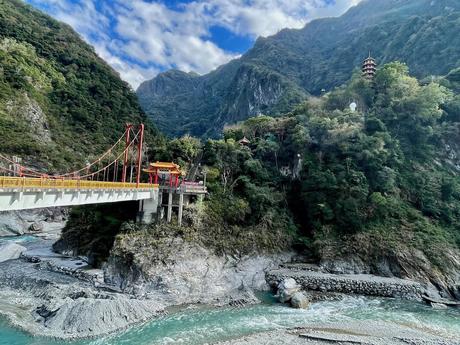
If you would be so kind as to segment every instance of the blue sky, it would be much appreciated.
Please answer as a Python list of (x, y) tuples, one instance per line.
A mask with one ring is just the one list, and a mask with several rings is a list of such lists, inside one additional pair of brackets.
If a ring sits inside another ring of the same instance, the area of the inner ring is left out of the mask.
[(329, 16), (337, 16), (362, 0), (23, 0), (72, 26), (84, 39), (95, 47), (97, 53), (119, 72), (121, 77), (135, 88), (143, 81), (151, 78), (162, 71), (173, 68), (204, 74), (241, 55), (251, 47), (258, 36), (270, 36), (284, 28), (301, 28), (312, 19)]

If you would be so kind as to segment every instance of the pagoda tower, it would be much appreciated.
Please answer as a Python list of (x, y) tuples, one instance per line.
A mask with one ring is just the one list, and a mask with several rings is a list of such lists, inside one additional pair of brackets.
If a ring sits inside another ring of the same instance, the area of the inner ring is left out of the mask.
[(377, 67), (377, 63), (375, 59), (371, 57), (371, 55), (369, 52), (369, 56), (368, 58), (364, 60), (362, 67), (362, 72), (364, 77), (371, 80), (374, 79), (376, 73)]

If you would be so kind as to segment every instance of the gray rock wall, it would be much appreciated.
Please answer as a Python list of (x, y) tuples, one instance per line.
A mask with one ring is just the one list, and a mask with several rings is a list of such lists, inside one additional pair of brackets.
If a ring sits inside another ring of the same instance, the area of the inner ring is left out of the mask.
[(45, 231), (50, 227), (55, 227), (59, 225), (59, 223), (64, 227), (68, 214), (68, 210), (65, 208), (48, 208), (46, 209), (38, 209), (18, 211), (14, 211), (0, 212), (0, 237), (9, 236), (15, 236)]
[[(160, 249), (132, 248), (122, 257), (113, 253), (104, 269), (107, 284), (114, 285), (124, 291), (140, 295), (156, 295), (172, 304), (195, 303), (213, 303), (230, 304), (238, 302), (252, 302), (251, 290), (265, 290), (269, 288), (265, 280), (265, 273), (282, 263), (290, 260), (291, 254), (247, 256), (242, 258), (237, 258), (229, 256), (218, 256), (209, 250), (197, 244), (187, 242), (180, 239), (172, 239)], [(152, 255), (141, 254), (149, 251), (157, 253), (161, 251), (165, 253), (163, 258), (152, 259)], [(170, 250), (167, 255), (164, 246), (168, 246)]]

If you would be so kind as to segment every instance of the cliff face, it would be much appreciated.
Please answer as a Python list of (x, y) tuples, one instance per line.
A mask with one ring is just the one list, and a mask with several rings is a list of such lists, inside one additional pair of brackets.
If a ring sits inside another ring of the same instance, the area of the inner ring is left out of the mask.
[[(298, 103), (307, 96), (306, 92), (302, 90), (282, 75), (252, 64), (243, 64), (238, 70), (228, 90), (228, 100), (222, 108), (215, 123), (216, 126), (227, 123), (234, 123), (238, 121), (245, 120), (248, 116), (251, 117), (264, 114), (269, 109), (277, 110), (279, 112), (287, 111), (289, 108)], [(293, 92), (289, 93), (290, 89)]]
[(138, 93), (141, 105), (146, 112), (167, 135), (178, 136), (187, 133), (198, 136), (219, 136), (224, 125), (263, 113), (269, 115), (278, 115), (290, 110), (292, 106), (310, 94), (319, 95), (322, 89), (329, 90), (346, 82), (355, 68), (359, 68), (363, 59), (370, 51), (380, 64), (396, 60), (407, 63), (414, 75), (421, 78), (432, 75), (444, 75), (457, 66), (460, 52), (460, 38), (457, 33), (460, 28), (460, 2), (453, 0), (365, 0), (339, 18), (330, 18), (313, 21), (300, 30), (284, 30), (271, 37), (259, 38), (252, 49), (240, 58), (229, 63), (206, 75), (191, 77), (184, 73), (182, 78), (176, 78), (178, 71), (166, 72), (140, 86)]
[(265, 272), (269, 269), (277, 268), (279, 264), (290, 260), (292, 254), (258, 254), (248, 255), (240, 258), (230, 255), (217, 255), (210, 249), (194, 241), (190, 242), (180, 237), (169, 237), (152, 239), (149, 235), (146, 239), (143, 230), (139, 232), (121, 236), (117, 238), (107, 263), (104, 267), (105, 279), (107, 283), (129, 293), (154, 296), (158, 299), (174, 305), (196, 303), (226, 305), (231, 305), (235, 306), (254, 303), (258, 301), (252, 290), (261, 291), (269, 289), (265, 279)]

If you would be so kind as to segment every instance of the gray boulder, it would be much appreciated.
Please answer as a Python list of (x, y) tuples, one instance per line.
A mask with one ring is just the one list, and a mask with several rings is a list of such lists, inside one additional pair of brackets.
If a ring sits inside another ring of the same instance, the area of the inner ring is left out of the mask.
[(279, 300), (281, 303), (285, 303), (289, 302), (294, 294), (300, 291), (300, 287), (297, 283), (293, 278), (288, 278), (281, 281), (278, 286), (278, 293), (277, 293)]
[(302, 292), (296, 292), (292, 297), (290, 302), (292, 307), (294, 308), (301, 309), (305, 309), (309, 307), (310, 302), (306, 295)]
[(36, 221), (30, 225), (29, 230), (31, 232), (42, 232), (44, 228), (44, 226), (43, 222), (40, 222)]
[(24, 234), (24, 233), (27, 228), (27, 223), (18, 217), (16, 212), (0, 212), (0, 236), (15, 236)]
[(21, 255), (23, 253), (27, 250), (26, 248), (15, 243), (7, 243), (5, 244), (0, 244), (0, 262), (8, 261), (9, 260), (18, 259)]

